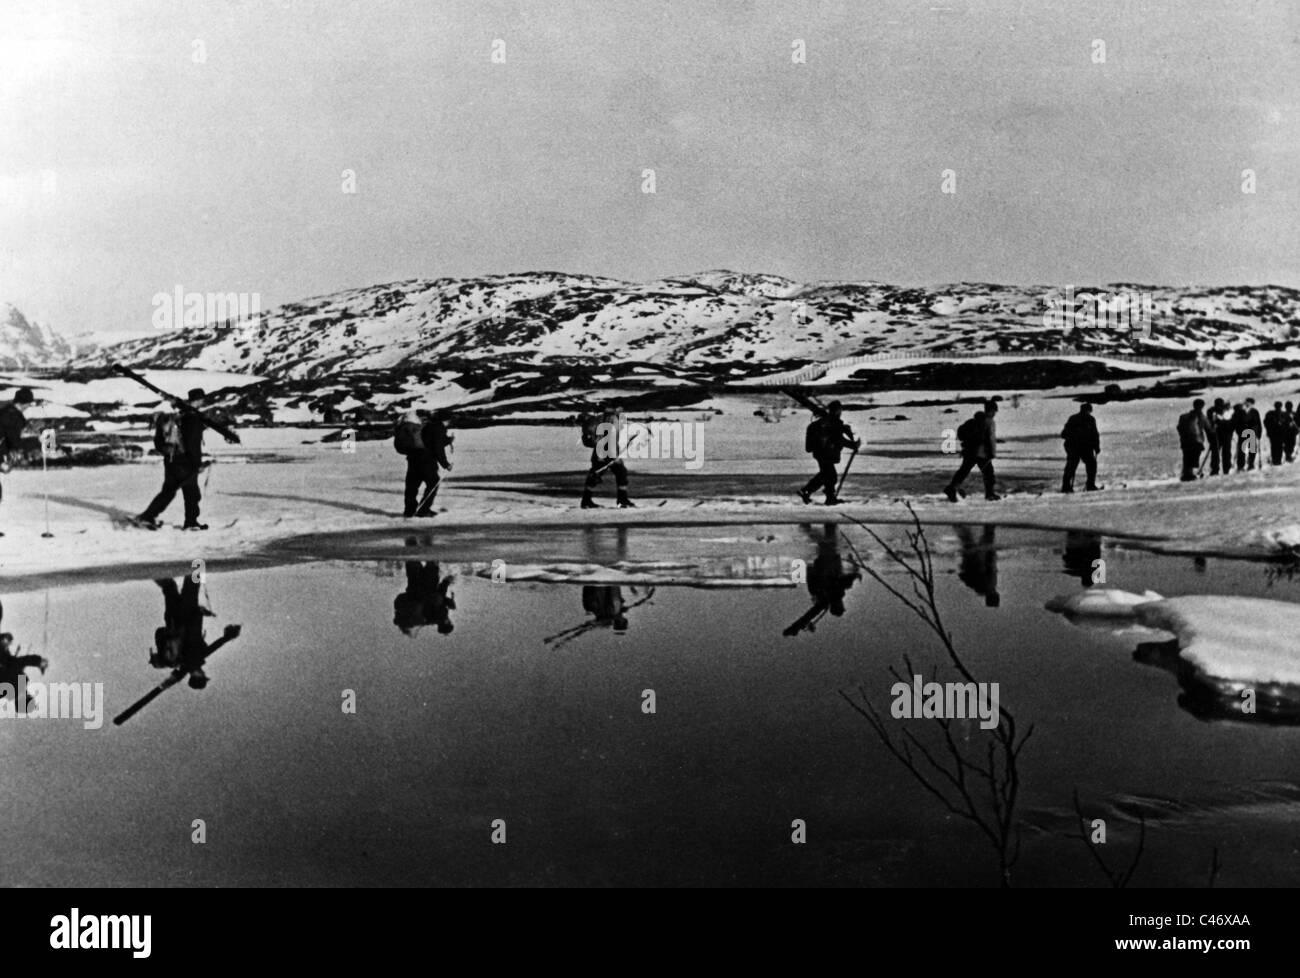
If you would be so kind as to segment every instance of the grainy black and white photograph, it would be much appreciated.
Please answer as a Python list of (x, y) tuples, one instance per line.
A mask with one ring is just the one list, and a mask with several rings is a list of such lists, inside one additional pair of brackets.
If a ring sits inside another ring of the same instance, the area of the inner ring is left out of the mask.
[[(1264, 888), (1300, 884), (1300, 9), (1288, 1), (592, 0), (5, 0), (0, 8), (0, 726), (0, 884), (7, 888), (452, 887)], [(51, 947), (106, 947), (107, 929), (76, 911), (52, 922)], [(1154, 915), (1105, 938), (1168, 939)]]

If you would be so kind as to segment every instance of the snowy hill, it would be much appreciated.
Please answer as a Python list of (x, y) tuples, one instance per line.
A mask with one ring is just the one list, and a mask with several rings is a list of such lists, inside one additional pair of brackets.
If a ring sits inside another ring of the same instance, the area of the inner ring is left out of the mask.
[[(1279, 349), (1300, 335), (1300, 291), (1278, 287), (1170, 288), (1126, 285), (1076, 289), (1076, 293), (1146, 292), (1150, 297), (1150, 330), (1144, 333), (1122, 326), (1051, 322), (1048, 289), (975, 284), (904, 288), (875, 283), (798, 283), (781, 277), (716, 271), (643, 283), (551, 272), (388, 283), (294, 302), (227, 326), (173, 330), (113, 347), (112, 356), (131, 365), (254, 373), (283, 380), (322, 379), (347, 371), (416, 372), (472, 363), (476, 371), (515, 373), (524, 365), (608, 367), (620, 363), (654, 364), (668, 373), (700, 373), (721, 377), (755, 377), (811, 362), (894, 351), (974, 352), (1057, 351), (1065, 344), (1086, 351), (1156, 355)], [(82, 367), (104, 362), (103, 352), (77, 358)]]
[(111, 346), (140, 339), (152, 339), (158, 337), (158, 331), (151, 330), (113, 331), (89, 331), (68, 336), (68, 343), (72, 349), (71, 355), (72, 359), (85, 358), (102, 351)]
[(29, 321), (13, 304), (0, 303), (0, 369), (12, 370), (60, 364), (68, 360), (73, 351), (71, 346), (46, 325)]

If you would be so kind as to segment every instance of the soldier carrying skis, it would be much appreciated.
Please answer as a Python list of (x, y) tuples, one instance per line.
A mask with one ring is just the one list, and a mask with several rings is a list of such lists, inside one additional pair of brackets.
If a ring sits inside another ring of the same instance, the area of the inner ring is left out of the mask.
[(582, 445), (591, 448), (590, 468), (585, 481), (581, 505), (583, 509), (600, 507), (592, 498), (593, 489), (601, 483), (604, 472), (612, 471), (616, 485), (616, 505), (620, 508), (634, 508), (628, 494), (628, 471), (623, 459), (630, 443), (621, 405), (612, 403), (601, 416), (585, 416), (580, 420)]
[[(184, 530), (208, 530), (207, 524), (199, 522), (201, 493), (198, 477), (205, 464), (202, 457), (204, 428), (211, 425), (201, 412), (206, 393), (201, 387), (189, 390), (186, 400), (178, 405), (179, 410), (161, 412), (155, 421), (154, 444), (164, 463), (164, 479), (162, 487), (145, 511), (130, 520), (135, 526), (157, 530), (161, 525), (157, 519), (180, 491), (184, 502)], [(225, 433), (228, 441), (235, 441), (233, 433)]]
[(805, 451), (813, 456), (818, 465), (818, 472), (798, 493), (804, 504), (810, 503), (812, 493), (823, 487), (825, 494), (825, 505), (832, 506), (840, 503), (837, 493), (837, 468), (843, 449), (848, 448), (857, 451), (861, 444), (847, 424), (841, 418), (842, 404), (837, 400), (829, 403), (824, 411), (809, 424), (805, 433)]

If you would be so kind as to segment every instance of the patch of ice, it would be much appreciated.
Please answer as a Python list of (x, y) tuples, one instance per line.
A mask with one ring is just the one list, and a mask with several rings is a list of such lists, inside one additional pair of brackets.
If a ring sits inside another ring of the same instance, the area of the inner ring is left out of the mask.
[(1142, 604), (1133, 610), (1140, 624), (1171, 632), (1177, 637), (1181, 657), (1203, 676), (1227, 682), (1300, 685), (1300, 605), (1260, 598), (1200, 595), (1166, 599)]
[(1135, 610), (1138, 606), (1163, 600), (1160, 594), (1149, 590), (1139, 594), (1113, 588), (1092, 588), (1068, 595), (1058, 595), (1045, 603), (1048, 610), (1072, 616), (1117, 619), (1127, 619), (1135, 617)]
[[(792, 587), (796, 585), (788, 571), (782, 574), (779, 564), (772, 568), (750, 568), (744, 560), (731, 563), (707, 560), (697, 564), (662, 561), (624, 561), (608, 566), (585, 563), (561, 563), (539, 564), (511, 563), (504, 568), (506, 582), (534, 582), (611, 585), (670, 585), (700, 587)], [(492, 578), (495, 569), (489, 565), (475, 565), (469, 569), (479, 577)]]

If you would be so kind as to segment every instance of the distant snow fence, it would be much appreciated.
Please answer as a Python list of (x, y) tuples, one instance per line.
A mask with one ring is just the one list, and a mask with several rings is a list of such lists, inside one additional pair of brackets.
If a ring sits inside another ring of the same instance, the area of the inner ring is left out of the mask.
[(980, 360), (1029, 359), (1089, 359), (1200, 371), (1210, 368), (1225, 369), (1222, 364), (1202, 358), (1164, 358), (1072, 349), (1057, 351), (1007, 351), (985, 352), (953, 351), (903, 351), (846, 357), (809, 365), (801, 369), (758, 379), (735, 382), (747, 386), (779, 386), (796, 385), (819, 379), (834, 369), (876, 363), (912, 360)]
[(703, 464), (703, 421), (655, 421), (627, 422), (620, 425), (602, 422), (596, 426), (596, 456), (603, 460), (682, 459), (687, 470), (699, 470)]

